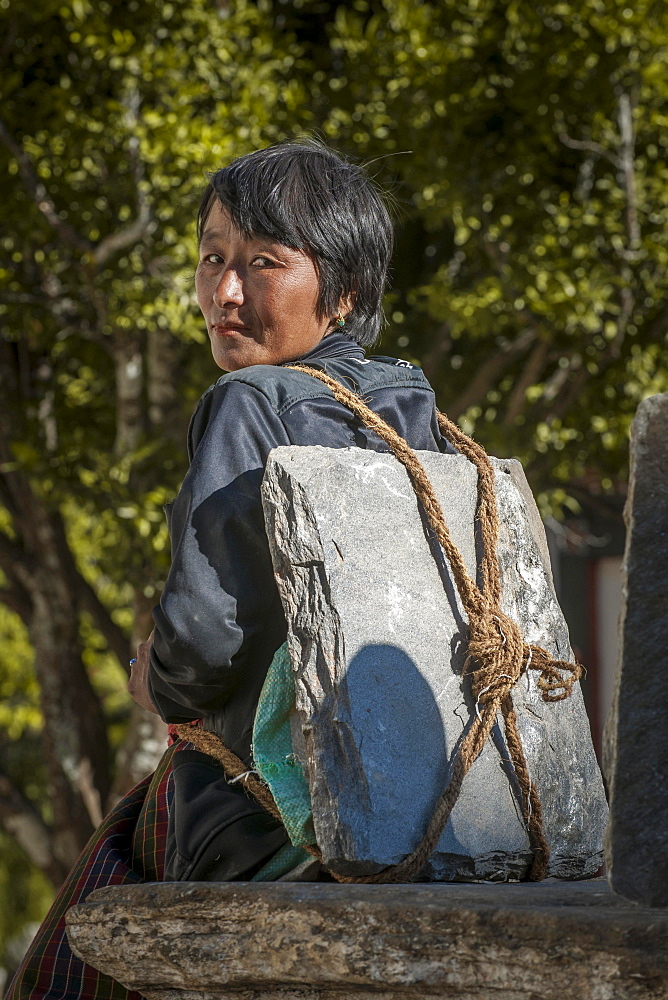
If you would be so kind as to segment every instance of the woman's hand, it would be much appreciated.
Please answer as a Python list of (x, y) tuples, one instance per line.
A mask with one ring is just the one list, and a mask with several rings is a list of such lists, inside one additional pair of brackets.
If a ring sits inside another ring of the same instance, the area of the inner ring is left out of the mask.
[(137, 649), (137, 656), (131, 663), (131, 674), (127, 685), (127, 689), (134, 701), (141, 707), (155, 714), (159, 714), (150, 697), (148, 685), (148, 675), (150, 659), (150, 652), (154, 635), (154, 629), (146, 641), (140, 644)]

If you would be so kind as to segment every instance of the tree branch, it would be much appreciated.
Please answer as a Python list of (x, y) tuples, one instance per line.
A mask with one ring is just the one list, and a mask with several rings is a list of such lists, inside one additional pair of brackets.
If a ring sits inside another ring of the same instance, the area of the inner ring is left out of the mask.
[(138, 216), (132, 223), (120, 231), (110, 234), (101, 241), (93, 252), (93, 260), (98, 267), (102, 267), (113, 254), (135, 244), (151, 231), (152, 227), (150, 206), (143, 189), (144, 165), (140, 155), (139, 139), (134, 133), (139, 120), (140, 96), (138, 91), (134, 90), (127, 96), (125, 122), (130, 132), (129, 145), (129, 158), (132, 165), (135, 183)]
[(130, 642), (118, 625), (114, 622), (107, 609), (100, 600), (91, 585), (76, 571), (77, 575), (76, 579), (77, 595), (80, 608), (89, 614), (95, 627), (103, 636), (110, 650), (117, 658), (121, 666), (129, 675), (130, 671), (129, 663), (130, 649)]
[(8, 290), (3, 290), (2, 296), (3, 301), (10, 304), (26, 304), (47, 309), (48, 308), (41, 297), (29, 293), (15, 292)]
[(88, 254), (92, 248), (92, 244), (84, 238), (68, 223), (61, 219), (55, 205), (43, 183), (39, 178), (30, 160), (10, 133), (0, 118), (0, 139), (16, 159), (25, 189), (49, 224), (64, 242), (72, 248)]
[(57, 547), (59, 563), (65, 575), (68, 589), (78, 610), (89, 613), (94, 626), (103, 636), (110, 650), (118, 659), (122, 667), (129, 673), (129, 657), (131, 646), (130, 641), (113, 621), (108, 610), (100, 600), (94, 589), (80, 572), (68, 540), (61, 514), (52, 510), (50, 520), (53, 537)]
[(113, 254), (137, 243), (151, 230), (151, 217), (150, 210), (146, 205), (142, 205), (137, 219), (127, 227), (104, 238), (93, 252), (92, 256), (95, 264), (99, 267), (103, 266)]
[(567, 132), (563, 114), (559, 110), (555, 115), (555, 120), (557, 124), (557, 135), (562, 144), (571, 149), (587, 152), (591, 154), (605, 158), (615, 166), (619, 167), (619, 160), (617, 156), (601, 144), (591, 139), (583, 140), (574, 138)]
[(617, 162), (622, 174), (626, 197), (626, 214), (627, 234), (629, 241), (629, 248), (631, 252), (637, 251), (641, 241), (641, 235), (636, 202), (635, 167), (635, 137), (633, 123), (633, 108), (631, 100), (627, 93), (623, 92), (619, 95), (618, 106), (618, 119), (620, 130), (620, 155)]
[(504, 426), (512, 427), (520, 414), (525, 404), (527, 389), (539, 380), (541, 373), (546, 362), (548, 353), (551, 346), (549, 340), (541, 338), (534, 346), (529, 357), (512, 389), (503, 419)]
[[(37, 173), (31, 161), (0, 118), (0, 140), (16, 159), (25, 189), (46, 220), (67, 246), (90, 256), (97, 267), (102, 267), (114, 253), (133, 245), (143, 238), (152, 228), (151, 214), (149, 205), (140, 183), (144, 175), (144, 169), (140, 159), (138, 139), (133, 135), (130, 140), (130, 157), (133, 162), (139, 211), (137, 219), (125, 228), (108, 235), (96, 246), (78, 233), (76, 229), (60, 217), (55, 204)], [(71, 325), (72, 313), (78, 313), (69, 297), (64, 296), (61, 284), (54, 273), (43, 275), (42, 287), (46, 295), (46, 302), (59, 322), (65, 321), (65, 325)], [(136, 109), (129, 112), (130, 120), (136, 124)]]
[(470, 406), (481, 400), (501, 375), (517, 357), (525, 353), (537, 335), (537, 330), (531, 327), (522, 332), (515, 340), (506, 342), (497, 353), (488, 358), (478, 369), (464, 390), (448, 407), (448, 415), (454, 420)]
[(14, 493), (11, 489), (7, 481), (9, 475), (13, 470), (10, 462), (4, 460), (2, 453), (2, 443), (0, 439), (0, 502), (7, 510), (12, 518), (16, 517), (19, 512), (16, 507)]
[(582, 367), (582, 357), (578, 352), (568, 357), (565, 365), (559, 363), (553, 373), (547, 380), (541, 398), (542, 402), (551, 403), (556, 399), (569, 379), (569, 375)]
[(12, 586), (0, 588), (0, 604), (4, 604), (8, 608), (19, 616), (26, 626), (28, 626), (32, 611), (32, 605), (27, 594), (16, 582)]
[(113, 448), (114, 454), (120, 457), (137, 447), (140, 436), (144, 428), (145, 409), (143, 403), (144, 382), (145, 370), (143, 345), (137, 335), (129, 336), (123, 331), (118, 331), (114, 337), (110, 338), (109, 349), (114, 362), (116, 381), (116, 434)]
[[(544, 419), (548, 422), (563, 417), (580, 396), (585, 385), (591, 376), (584, 364), (577, 368), (566, 368), (566, 378), (561, 384), (558, 394), (559, 398), (555, 395), (553, 404)], [(568, 374), (572, 374), (572, 378), (568, 378)]]
[(558, 137), (562, 144), (572, 149), (576, 150), (589, 152), (604, 157), (614, 164), (618, 165), (618, 159), (599, 143), (592, 140), (579, 140), (571, 137), (565, 130), (558, 132)]
[(0, 568), (8, 575), (17, 580), (22, 586), (26, 586), (28, 579), (35, 571), (35, 565), (33, 557), (18, 544), (12, 541), (4, 532), (0, 532)]
[(51, 832), (33, 806), (19, 791), (6, 774), (0, 772), (0, 822), (8, 833), (12, 836), (34, 864), (48, 875), (56, 886), (59, 882), (62, 875), (60, 866), (52, 850), (52, 837)]
[(622, 274), (623, 283), (620, 291), (621, 306), (617, 324), (617, 332), (606, 353), (605, 357), (610, 359), (608, 364), (613, 360), (620, 357), (622, 345), (625, 337), (627, 328), (635, 307), (636, 297), (633, 288), (633, 275), (629, 267), (624, 267)]
[(442, 360), (450, 349), (452, 345), (451, 333), (449, 325), (443, 321), (439, 326), (430, 348), (423, 357), (423, 370), (428, 380), (432, 380), (436, 376)]

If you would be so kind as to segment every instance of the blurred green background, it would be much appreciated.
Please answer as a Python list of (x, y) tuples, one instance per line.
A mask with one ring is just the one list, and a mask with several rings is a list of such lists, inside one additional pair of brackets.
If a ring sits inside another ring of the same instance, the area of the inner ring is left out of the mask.
[(399, 234), (385, 332), (378, 351), (421, 363), (437, 392), (438, 405), (495, 454), (521, 458), (544, 514), (554, 517), (625, 493), (628, 426), (640, 399), (668, 388), (666, 353), (668, 321), (668, 7), (662, 2), (604, 0), (552, 3), (529, 0), (357, 0), (350, 2), (247, 0), (0, 0), (1, 317), (0, 532), (0, 966), (13, 967), (23, 927), (40, 918), (74, 857), (109, 804), (152, 767), (164, 736), (158, 725), (131, 705), (124, 689), (129, 651), (145, 634), (169, 562), (161, 505), (175, 493), (185, 469), (185, 427), (198, 396), (217, 376), (193, 293), (196, 206), (208, 172), (240, 154), (288, 137), (312, 133), (365, 163), (391, 197)]

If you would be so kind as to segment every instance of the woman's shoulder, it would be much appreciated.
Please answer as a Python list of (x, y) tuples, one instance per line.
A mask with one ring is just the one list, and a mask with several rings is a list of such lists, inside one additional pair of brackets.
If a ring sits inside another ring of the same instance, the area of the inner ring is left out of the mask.
[(265, 427), (275, 422), (280, 425), (282, 415), (296, 403), (314, 397), (331, 394), (328, 388), (310, 376), (286, 367), (270, 365), (255, 365), (224, 374), (203, 393), (191, 418), (188, 436), (188, 449), (191, 459), (198, 444), (207, 432), (222, 433), (231, 432), (239, 420), (255, 422)]
[[(232, 401), (248, 395), (255, 396), (279, 415), (299, 401), (332, 395), (331, 390), (321, 381), (302, 371), (296, 370), (289, 365), (255, 365), (222, 375), (202, 396), (198, 408), (209, 408), (225, 402), (232, 406)], [(405, 386), (432, 390), (421, 369), (411, 362), (384, 356), (363, 359), (351, 358), (324, 358), (306, 362), (310, 366), (326, 372), (363, 395), (375, 389)]]
[[(263, 428), (268, 433), (273, 426), (279, 430), (290, 410), (302, 403), (333, 395), (331, 389), (316, 377), (286, 365), (255, 365), (222, 375), (202, 396), (191, 420), (188, 438), (188, 450), (191, 458), (206, 433), (227, 437), (234, 437), (234, 429), (240, 421)], [(409, 362), (388, 357), (344, 358), (309, 359), (308, 366), (324, 371), (366, 399), (372, 398), (380, 390), (394, 390), (400, 394), (404, 391), (422, 390), (429, 394), (433, 406), (433, 390), (419, 367)]]
[(310, 376), (287, 366), (273, 365), (255, 365), (224, 374), (206, 390), (200, 400), (200, 407), (205, 401), (210, 404), (218, 400), (239, 398), (243, 395), (261, 397), (263, 403), (268, 403), (273, 410), (278, 413), (302, 398), (317, 395), (329, 394), (329, 390)]

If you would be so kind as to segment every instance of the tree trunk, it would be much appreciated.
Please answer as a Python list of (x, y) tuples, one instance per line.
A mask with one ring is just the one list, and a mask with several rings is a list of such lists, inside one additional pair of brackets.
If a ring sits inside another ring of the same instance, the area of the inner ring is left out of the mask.
[[(133, 705), (131, 718), (125, 740), (118, 752), (116, 760), (116, 775), (106, 808), (111, 808), (126, 792), (155, 768), (166, 748), (167, 729), (165, 724), (159, 716), (149, 712), (137, 705)], [(131, 643), (133, 652), (139, 643), (145, 641), (153, 628), (151, 609), (155, 599), (149, 599), (138, 589), (135, 600), (135, 616)]]
[(44, 723), (43, 740), (52, 796), (56, 842), (54, 852), (63, 863), (71, 864), (102, 817), (102, 805), (108, 795), (110, 784), (110, 763), (106, 724), (99, 700), (84, 668), (79, 632), (79, 611), (75, 589), (70, 583), (68, 568), (62, 561), (59, 550), (64, 542), (64, 532), (59, 517), (48, 510), (32, 495), (29, 505), (34, 522), (35, 546), (33, 553), (35, 568), (28, 581), (32, 610), (29, 631), (35, 652), (35, 669), (39, 682)]
[(112, 347), (112, 353), (115, 367), (116, 383), (116, 436), (114, 446), (114, 452), (117, 457), (121, 457), (132, 451), (137, 447), (143, 428), (143, 404), (144, 366), (141, 345), (137, 338), (119, 334), (115, 337)]
[(147, 333), (147, 393), (149, 406), (148, 413), (150, 425), (155, 434), (166, 443), (173, 442), (183, 446), (184, 423), (177, 392), (179, 366), (183, 349), (181, 342), (168, 331), (153, 327)]

